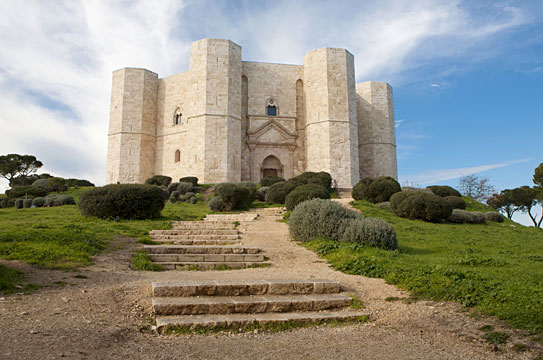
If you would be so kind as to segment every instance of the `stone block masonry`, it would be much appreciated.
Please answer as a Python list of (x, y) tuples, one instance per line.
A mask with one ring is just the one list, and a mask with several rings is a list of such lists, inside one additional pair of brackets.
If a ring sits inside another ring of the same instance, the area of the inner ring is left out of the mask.
[(242, 61), (242, 48), (231, 41), (219, 39), (202, 39), (191, 44), (189, 71), (163, 78), (145, 69), (124, 68), (113, 72), (107, 166), (107, 183), (140, 183), (157, 173), (177, 179), (183, 176), (197, 176), (202, 183), (217, 183), (227, 181), (258, 181), (265, 175), (275, 175), (289, 178), (306, 171), (328, 171), (341, 188), (350, 188), (361, 178), (385, 175), (397, 178), (396, 152), (392, 88), (388, 84), (380, 82), (355, 83), (354, 56), (345, 49), (325, 48), (311, 51), (303, 58), (303, 65), (274, 64)]

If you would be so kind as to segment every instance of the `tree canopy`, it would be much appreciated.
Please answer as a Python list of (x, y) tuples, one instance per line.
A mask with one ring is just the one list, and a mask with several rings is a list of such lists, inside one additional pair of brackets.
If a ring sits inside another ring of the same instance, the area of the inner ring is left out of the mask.
[(8, 180), (11, 187), (15, 185), (19, 180), (24, 179), (34, 173), (44, 165), (41, 161), (37, 160), (35, 156), (29, 155), (9, 154), (0, 156), (0, 176)]
[(533, 181), (536, 186), (542, 189), (543, 189), (543, 163), (542, 163), (537, 167), (535, 168), (533, 177)]
[(496, 191), (492, 185), (491, 186), (489, 178), (476, 176), (475, 174), (471, 174), (460, 178), (459, 183), (459, 189), (461, 194), (472, 198), (478, 201), (483, 201), (489, 198)]

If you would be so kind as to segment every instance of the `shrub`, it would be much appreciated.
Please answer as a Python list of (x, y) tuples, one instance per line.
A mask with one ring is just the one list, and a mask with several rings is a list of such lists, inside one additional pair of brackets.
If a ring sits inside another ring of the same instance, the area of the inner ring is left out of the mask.
[(23, 199), (23, 207), (26, 208), (30, 208), (32, 205), (33, 199)]
[(288, 181), (276, 183), (270, 186), (266, 195), (266, 201), (271, 203), (284, 204), (285, 202), (286, 196), (298, 186), (301, 184), (295, 181), (289, 180)]
[(35, 180), (32, 184), (32, 186), (42, 188), (48, 192), (52, 191), (52, 190), (49, 185), (49, 179), (45, 178)]
[(367, 198), (365, 199), (373, 203), (377, 203), (382, 202), (389, 201), (391, 196), (396, 193), (401, 191), (401, 187), (399, 183), (394, 179), (390, 177), (379, 177), (371, 182), (366, 192)]
[(32, 205), (36, 207), (43, 207), (45, 202), (45, 198), (43, 197), (38, 197), (34, 199), (33, 200)]
[(250, 194), (251, 202), (256, 199), (257, 193), (257, 187), (256, 183), (247, 181), (245, 182), (239, 182), (238, 184), (245, 187), (249, 190)]
[(371, 218), (361, 218), (352, 220), (351, 220), (346, 227), (341, 240), (345, 242), (360, 244), (364, 246), (371, 246), (389, 250), (393, 250), (397, 248), (397, 239), (394, 227), (381, 219)]
[(388, 211), (392, 211), (392, 208), (390, 202), (381, 202), (383, 203), (379, 203), (378, 206), (381, 209)]
[(77, 187), (75, 186), (82, 187), (94, 187), (95, 185), (91, 182), (87, 180), (83, 179), (68, 178), (70, 179), (66, 179), (66, 185), (69, 187)]
[(166, 201), (169, 199), (170, 195), (168, 188), (165, 186), (159, 186), (159, 187), (162, 191), (163, 196), (163, 200)]
[(393, 211), (399, 216), (411, 219), (419, 219), (432, 222), (438, 222), (449, 217), (452, 212), (452, 206), (443, 198), (433, 194), (422, 192), (400, 192), (392, 196), (390, 201)]
[(216, 197), (211, 198), (208, 204), (210, 209), (214, 211), (225, 211), (226, 209), (226, 203), (218, 196), (214, 196)]
[(187, 201), (191, 204), (196, 204), (198, 201), (197, 197), (193, 196), (195, 197), (192, 197)]
[(180, 199), (181, 201), (190, 202), (191, 197), (192, 198), (196, 198), (196, 194), (193, 192), (188, 192), (181, 196)]
[(170, 194), (170, 196), (172, 192), (177, 191), (177, 188), (179, 184), (179, 182), (174, 182), (168, 185), (168, 190)]
[(266, 199), (266, 195), (269, 189), (269, 187), (265, 186), (261, 187), (257, 190), (257, 199), (261, 201), (265, 201)]
[(76, 203), (73, 197), (69, 195), (58, 195), (54, 197), (53, 196), (52, 204), (49, 206), (56, 206), (71, 205), (75, 205)]
[(504, 217), (500, 214), (496, 212), (490, 211), (484, 213), (484, 217), (486, 221), (489, 221), (501, 223), (504, 222)]
[(49, 194), (51, 195), (47, 195), (44, 199), (45, 199), (44, 205), (42, 206), (47, 207), (53, 206), (53, 201), (56, 196), (59, 196), (56, 194)]
[(23, 199), (16, 199), (15, 202), (15, 208), (18, 209), (22, 209), (23, 207)]
[(481, 224), (486, 222), (485, 217), (483, 213), (479, 212), (471, 212), (459, 209), (454, 209), (448, 219), (451, 222), (456, 223), (460, 223)]
[(455, 189), (449, 186), (446, 186), (434, 185), (432, 186), (428, 186), (427, 188), (431, 190), (434, 194), (442, 197), (453, 196), (457, 197), (461, 197), (461, 194)]
[(370, 184), (372, 183), (373, 179), (369, 178), (365, 178), (361, 180), (353, 187), (352, 191), (352, 195), (353, 199), (358, 200), (364, 200), (368, 197), (367, 192)]
[(180, 197), (180, 193), (177, 191), (173, 191), (170, 195), (169, 201), (172, 203), (176, 203), (178, 201)]
[(289, 230), (291, 235), (298, 241), (305, 242), (310, 241), (317, 237), (325, 237), (332, 240), (338, 241), (342, 238), (343, 232), (349, 221), (353, 219), (362, 218), (360, 213), (344, 208), (339, 204), (330, 200), (316, 199), (312, 199), (298, 204), (289, 217)]
[(184, 177), (180, 178), (179, 182), (186, 182), (190, 183), (194, 186), (197, 186), (198, 182), (198, 178), (197, 177), (189, 176), (188, 177)]
[(275, 176), (266, 176), (261, 179), (260, 182), (261, 187), (268, 187), (276, 183), (285, 181), (285, 179), (281, 177)]
[(146, 184), (150, 185), (167, 186), (171, 183), (172, 179), (171, 177), (167, 176), (160, 175), (156, 175), (146, 180), (145, 183)]
[(40, 187), (28, 186), (18, 186), (20, 187), (15, 187), (5, 192), (6, 196), (10, 199), (14, 199), (27, 196), (40, 197), (46, 196), (48, 192), (44, 189)]
[(192, 183), (188, 182), (180, 182), (177, 188), (177, 191), (182, 195), (183, 195), (188, 192), (190, 192), (193, 190), (193, 186)]
[(113, 184), (88, 190), (81, 195), (79, 202), (79, 208), (84, 216), (95, 216), (101, 218), (113, 218), (118, 217), (126, 219), (146, 219), (158, 217), (165, 204), (163, 197), (163, 191), (159, 187), (139, 184)]
[(454, 196), (447, 196), (443, 198), (454, 208), (452, 209), (466, 209), (466, 203), (464, 199), (460, 197)]
[(329, 192), (331, 189), (332, 178), (330, 174), (326, 172), (321, 172), (317, 173), (308, 179), (307, 184), (313, 184), (318, 185), (324, 188)]
[(315, 198), (325, 199), (329, 199), (330, 195), (329, 191), (325, 188), (319, 185), (311, 184), (306, 185), (298, 186), (291, 192), (286, 196), (285, 202), (287, 210), (292, 210), (301, 202)]
[(8, 199), (6, 198), (0, 198), (0, 208), (5, 208), (9, 207), (7, 205)]
[(215, 194), (221, 198), (225, 205), (225, 210), (229, 210), (240, 209), (247, 206), (251, 204), (253, 200), (251, 197), (251, 193), (248, 187), (237, 183), (222, 183), (215, 186)]
[(48, 179), (49, 182), (49, 186), (52, 191), (59, 192), (63, 192), (67, 190), (68, 189), (68, 185), (66, 184), (66, 180), (60, 177), (52, 177)]

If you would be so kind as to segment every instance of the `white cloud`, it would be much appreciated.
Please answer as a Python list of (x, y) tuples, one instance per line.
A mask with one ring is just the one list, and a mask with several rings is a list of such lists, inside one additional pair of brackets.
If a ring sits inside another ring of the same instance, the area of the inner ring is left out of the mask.
[(434, 83), (430, 85), (430, 87), (434, 87), (438, 88), (441, 86), (439, 84), (435, 83)]
[[(0, 153), (32, 153), (44, 162), (48, 171), (55, 174), (85, 177), (99, 184), (104, 182), (111, 74), (113, 70), (123, 67), (145, 67), (164, 76), (186, 70), (188, 66), (190, 42), (205, 37), (230, 38), (244, 47), (244, 59), (273, 62), (300, 63), (306, 51), (324, 46), (345, 47), (355, 55), (357, 80), (371, 79), (391, 81), (416, 76), (412, 70), (446, 57), (471, 59), (477, 54), (486, 54), (480, 43), (499, 49), (498, 43), (490, 41), (495, 36), (529, 21), (524, 10), (512, 7), (495, 8), (496, 15), (482, 18), (470, 13), (460, 1), (430, 0), (407, 2), (402, 0), (357, 2), (324, 2), (279, 0), (272, 3), (244, 2), (237, 4), (207, 1), (185, 3), (177, 0), (149, 1), (111, 1), (89, 0), (66, 2), (21, 0), (4, 2), (0, 15)], [(69, 111), (53, 111), (47, 107), (56, 103)], [(41, 102), (28, 96), (29, 92), (37, 95)]]
[(471, 167), (447, 169), (433, 170), (417, 174), (407, 175), (402, 177), (412, 182), (419, 183), (423, 185), (459, 178), (471, 174), (475, 174), (494, 169), (534, 160), (530, 158), (531, 159), (522, 159), (493, 164), (482, 165)]

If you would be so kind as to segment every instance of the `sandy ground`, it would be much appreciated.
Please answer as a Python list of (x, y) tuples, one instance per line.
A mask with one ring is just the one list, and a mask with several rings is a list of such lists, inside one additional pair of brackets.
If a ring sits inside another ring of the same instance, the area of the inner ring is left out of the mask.
[[(28, 281), (48, 285), (29, 295), (16, 294), (0, 297), (0, 359), (234, 359), (247, 358), (270, 359), (489, 359), (536, 359), (543, 354), (543, 348), (530, 344), (531, 350), (527, 352), (517, 352), (512, 349), (514, 343), (529, 343), (521, 335), (490, 318), (474, 319), (457, 304), (425, 301), (410, 303), (384, 301), (388, 297), (408, 297), (407, 293), (387, 284), (382, 280), (344, 274), (333, 270), (313, 253), (294, 243), (288, 235), (288, 226), (271, 217), (266, 217), (243, 226), (243, 244), (260, 246), (273, 263), (273, 267), (228, 271), (183, 271), (151, 272), (131, 271), (128, 266), (132, 250), (142, 246), (129, 239), (118, 239), (109, 250), (95, 259), (95, 264), (76, 272), (41, 270), (15, 262), (1, 262), (28, 272)], [(204, 279), (307, 279), (323, 278), (340, 281), (345, 292), (356, 295), (362, 300), (371, 319), (367, 324), (337, 327), (307, 328), (278, 333), (216, 334), (212, 335), (158, 335), (151, 330), (152, 313), (150, 283), (155, 280)], [(507, 331), (514, 336), (496, 352), (480, 338), (482, 332), (476, 329), (487, 324), (493, 324), (499, 330)]]

